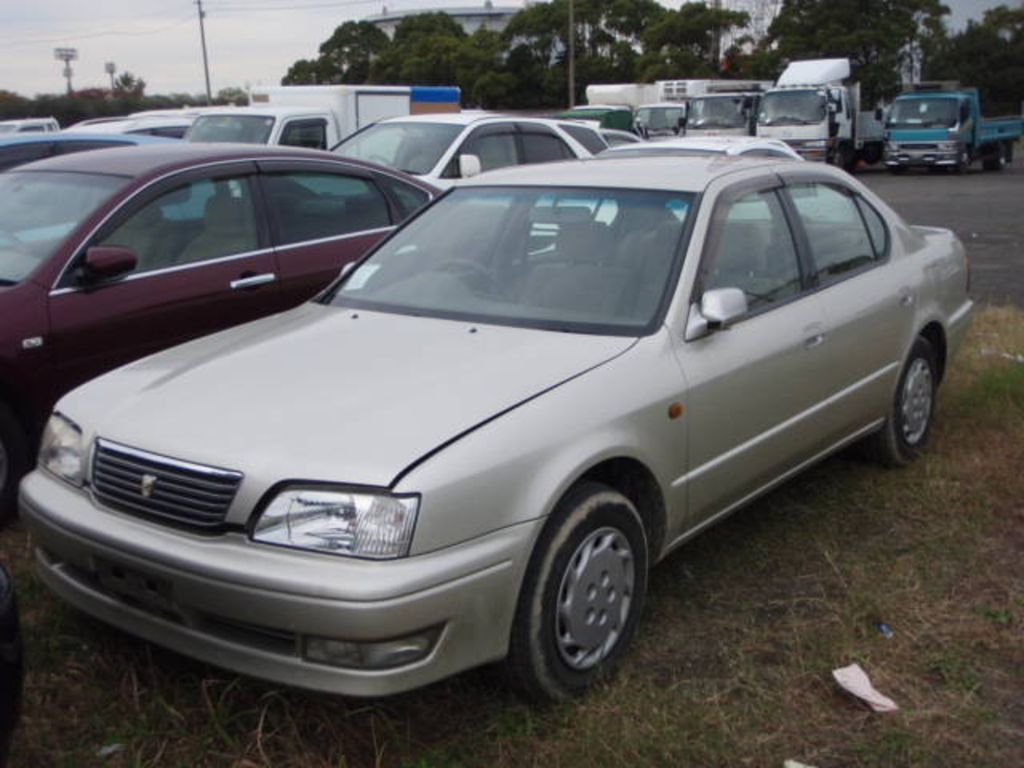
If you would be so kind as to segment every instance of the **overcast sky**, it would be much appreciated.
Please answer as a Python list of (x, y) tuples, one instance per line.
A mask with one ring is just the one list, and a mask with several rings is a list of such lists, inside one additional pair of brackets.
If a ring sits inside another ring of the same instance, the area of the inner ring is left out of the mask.
[[(74, 88), (109, 86), (104, 63), (115, 62), (118, 72), (129, 71), (147, 81), (147, 93), (203, 92), (204, 84), (196, 8), (193, 0), (103, 0), (97, 3), (80, 0), (1, 0), (0, 23), (0, 88), (28, 95), (63, 91), (61, 64), (53, 59), (54, 47), (77, 47), (79, 58), (73, 65)], [(482, 4), (468, 0), (204, 0), (212, 91), (227, 87), (277, 83), (294, 60), (315, 57), (319, 45), (339, 23), (380, 13), (385, 2), (390, 12), (418, 7), (461, 7)], [(984, 9), (1000, 4), (1000, 0), (944, 0), (953, 11), (949, 26), (962, 29), (968, 18), (980, 17)], [(522, 0), (494, 0), (495, 6), (522, 5)], [(666, 6), (678, 7), (679, 0), (662, 0)]]

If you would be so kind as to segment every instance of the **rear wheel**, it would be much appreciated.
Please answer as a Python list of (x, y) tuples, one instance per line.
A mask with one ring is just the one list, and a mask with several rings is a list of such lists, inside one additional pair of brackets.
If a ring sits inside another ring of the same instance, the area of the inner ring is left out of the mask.
[(572, 489), (560, 503), (545, 528), (530, 559), (516, 611), (505, 669), (511, 685), (533, 700), (564, 700), (581, 694), (598, 680), (610, 675), (629, 646), (637, 625), (646, 592), (648, 561), (647, 538), (641, 518), (630, 500), (603, 484), (585, 482)]
[(926, 444), (930, 433), (937, 392), (938, 380), (934, 348), (924, 337), (917, 337), (901, 373), (891, 407), (882, 428), (867, 439), (866, 446), (874, 459), (887, 466), (903, 466), (919, 456)]
[(0, 523), (12, 518), (15, 514), (18, 482), (28, 469), (28, 453), (27, 442), (23, 429), (11, 409), (4, 403), (0, 401)]
[(998, 142), (996, 150), (985, 157), (983, 161), (983, 168), (987, 171), (998, 171), (1003, 169), (1007, 164), (1007, 150), (1006, 145), (1002, 142)]

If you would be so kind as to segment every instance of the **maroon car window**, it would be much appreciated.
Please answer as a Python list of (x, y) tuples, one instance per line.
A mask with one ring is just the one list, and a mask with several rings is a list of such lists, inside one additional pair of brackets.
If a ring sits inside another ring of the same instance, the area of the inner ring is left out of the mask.
[(245, 178), (216, 180), (205, 179), (184, 185), (162, 195), (132, 215), (99, 244), (131, 247), (138, 259), (136, 274), (194, 263), (256, 250), (259, 246), (256, 218), (249, 186)]
[(276, 245), (284, 245), (332, 237), (390, 226), (391, 220), (386, 200), (373, 183), (367, 180), (347, 175), (309, 172), (268, 173), (264, 178), (264, 189), (268, 207), (276, 226)]

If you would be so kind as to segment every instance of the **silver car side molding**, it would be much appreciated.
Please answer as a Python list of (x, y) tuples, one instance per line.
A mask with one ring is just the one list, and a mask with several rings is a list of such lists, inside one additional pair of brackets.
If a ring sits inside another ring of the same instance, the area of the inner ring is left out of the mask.
[(874, 421), (850, 434), (776, 477), (727, 507), (713, 514), (675, 538), (662, 551), (660, 558), (667, 556), (670, 552), (712, 525), (811, 466), (881, 427), (886, 419), (882, 418)]
[(851, 394), (898, 369), (899, 363), (893, 362), (821, 401), (807, 410), (797, 414), (724, 453), (720, 454), (714, 458), (673, 481), (672, 487), (677, 488), (695, 479), (709, 471), (785, 431), (801, 421), (815, 415), (821, 411), (832, 406)]

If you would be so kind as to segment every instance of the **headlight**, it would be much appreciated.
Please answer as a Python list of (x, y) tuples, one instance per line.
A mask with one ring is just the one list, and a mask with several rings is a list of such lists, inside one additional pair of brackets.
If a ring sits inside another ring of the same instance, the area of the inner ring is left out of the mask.
[(253, 541), (348, 556), (372, 559), (392, 559), (406, 556), (409, 552), (419, 504), (419, 496), (395, 496), (376, 492), (309, 488), (291, 488), (283, 491), (267, 506), (256, 521), (252, 533)]
[(81, 428), (59, 413), (54, 413), (47, 423), (42, 437), (38, 460), (38, 464), (54, 475), (76, 486), (83, 486), (85, 472), (85, 449), (83, 445)]

